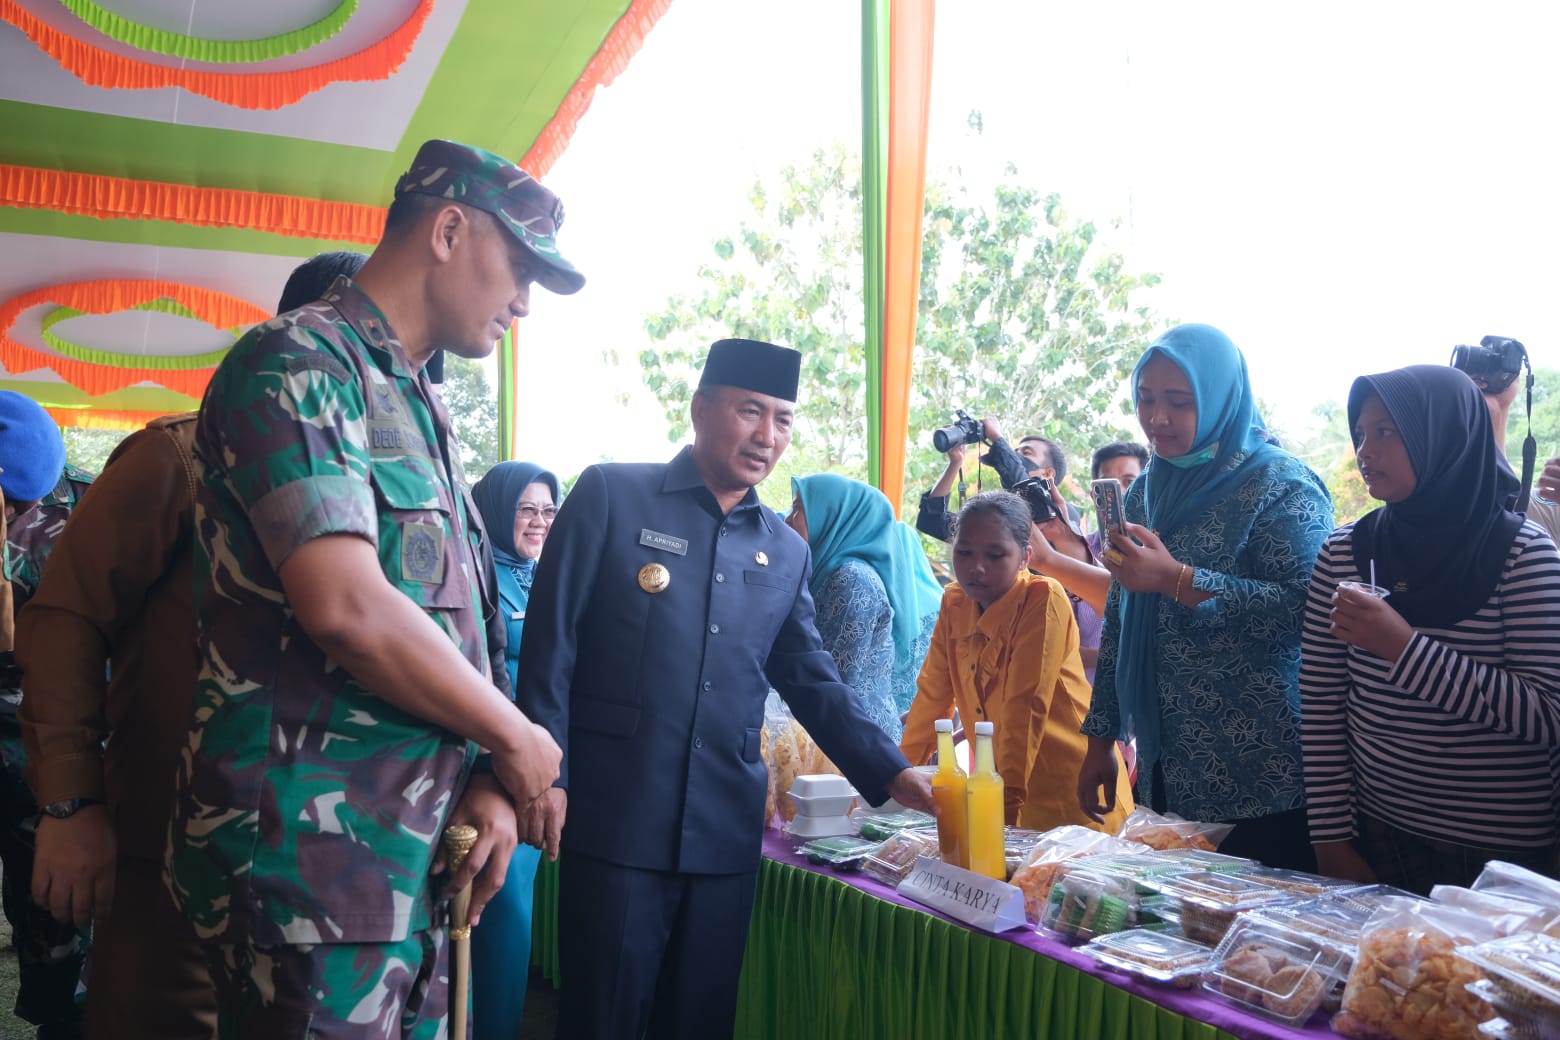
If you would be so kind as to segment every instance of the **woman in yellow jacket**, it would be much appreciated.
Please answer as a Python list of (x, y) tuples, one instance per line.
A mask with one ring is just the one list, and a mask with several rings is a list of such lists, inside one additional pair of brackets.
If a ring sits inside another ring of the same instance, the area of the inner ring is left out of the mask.
[(1006, 491), (978, 494), (965, 505), (954, 522), (953, 567), (957, 581), (946, 589), (900, 746), (912, 764), (929, 763), (936, 748), (934, 721), (951, 717), (955, 706), (966, 729), (979, 721), (993, 722), (997, 770), (1004, 779), (1007, 823), (1040, 830), (1071, 823), (1115, 833), (1133, 806), (1126, 768), (1118, 768), (1115, 808), (1101, 825), (1087, 818), (1079, 807), (1077, 780), (1088, 743), (1079, 730), (1092, 696), (1079, 655), (1079, 633), (1066, 593), (1055, 580), (1028, 571), (1030, 511), (1023, 499)]

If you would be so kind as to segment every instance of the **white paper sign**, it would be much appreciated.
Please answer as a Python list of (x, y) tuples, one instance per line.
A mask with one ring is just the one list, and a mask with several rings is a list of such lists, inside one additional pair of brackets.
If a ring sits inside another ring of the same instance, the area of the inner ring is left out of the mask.
[(911, 872), (896, 888), (899, 894), (946, 914), (973, 927), (992, 932), (999, 932), (1026, 925), (1022, 890), (1015, 886), (929, 857), (919, 856)]

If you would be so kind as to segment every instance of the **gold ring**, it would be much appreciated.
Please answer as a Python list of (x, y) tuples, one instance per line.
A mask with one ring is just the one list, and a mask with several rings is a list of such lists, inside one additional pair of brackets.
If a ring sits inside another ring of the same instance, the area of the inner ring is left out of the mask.
[(1120, 566), (1124, 561), (1124, 557), (1119, 550), (1113, 548), (1106, 551), (1103, 555), (1104, 559), (1114, 565)]

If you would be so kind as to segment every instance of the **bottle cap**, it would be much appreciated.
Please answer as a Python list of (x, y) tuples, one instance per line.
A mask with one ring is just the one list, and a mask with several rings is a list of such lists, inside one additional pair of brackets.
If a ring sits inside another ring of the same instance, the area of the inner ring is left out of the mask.
[(939, 719), (934, 721), (934, 731), (940, 733), (952, 733), (952, 719)]
[(986, 721), (976, 722), (974, 728), (977, 736), (984, 735), (988, 736), (993, 734), (994, 730), (994, 726), (992, 722)]

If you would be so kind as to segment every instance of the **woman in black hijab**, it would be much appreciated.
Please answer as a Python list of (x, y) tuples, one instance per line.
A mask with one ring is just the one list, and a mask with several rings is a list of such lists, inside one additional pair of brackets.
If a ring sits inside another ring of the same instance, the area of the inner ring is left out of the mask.
[(1507, 509), (1518, 484), (1494, 442), (1488, 411), (1477, 388), (1462, 372), (1445, 366), (1413, 366), (1356, 380), (1349, 396), (1348, 415), (1362, 478), (1382, 507), (1332, 532), (1318, 557), (1307, 602), (1300, 681), (1308, 816), (1321, 870), (1339, 877), (1388, 883), (1424, 894), (1436, 883), (1468, 885), (1491, 857), (1554, 873), (1557, 847), (1556, 798), (1560, 766), (1560, 553), (1543, 530)]

